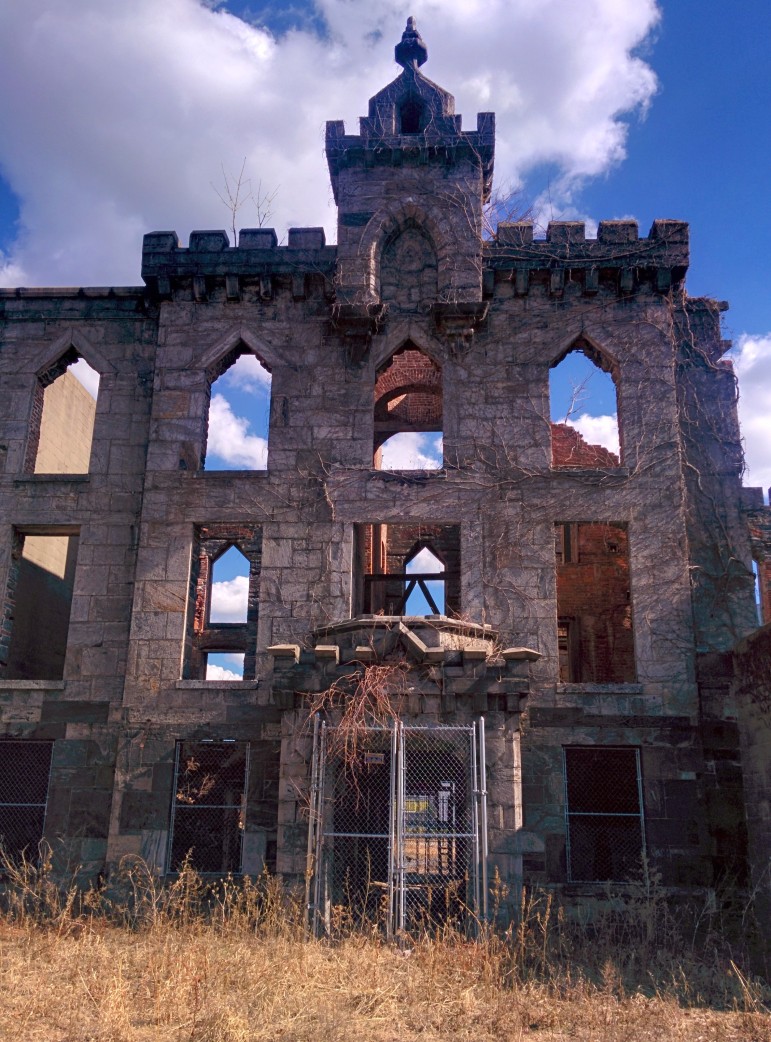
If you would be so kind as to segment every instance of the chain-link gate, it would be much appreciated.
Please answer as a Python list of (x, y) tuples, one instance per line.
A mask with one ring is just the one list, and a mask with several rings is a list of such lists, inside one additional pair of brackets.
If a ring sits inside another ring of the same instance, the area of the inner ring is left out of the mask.
[(564, 768), (568, 879), (572, 882), (622, 881), (639, 870), (645, 850), (645, 836), (640, 751), (637, 747), (591, 747), (567, 746), (563, 748)]
[(169, 871), (178, 871), (186, 861), (200, 874), (241, 873), (245, 809), (249, 770), (249, 743), (232, 741), (212, 742), (177, 742), (174, 790), (170, 824), (167, 862)]
[(432, 928), (450, 921), (472, 929), (487, 915), (487, 847), (484, 720), (468, 727), (395, 725), (363, 730), (346, 747), (336, 729), (315, 718), (308, 851), (308, 903), (310, 924), (314, 934), (329, 933), (345, 923), (376, 922), (390, 935), (415, 928)]
[(5, 740), (0, 743), (0, 846), (6, 856), (15, 859), (24, 856), (32, 860), (36, 857), (44, 829), (53, 745), (52, 741), (21, 740)]

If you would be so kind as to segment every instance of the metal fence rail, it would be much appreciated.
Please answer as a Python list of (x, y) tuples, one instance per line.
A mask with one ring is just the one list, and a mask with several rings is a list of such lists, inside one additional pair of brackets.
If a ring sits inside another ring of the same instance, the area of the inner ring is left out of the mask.
[(449, 921), (472, 927), (486, 915), (486, 801), (483, 722), (469, 727), (417, 727), (396, 722), (389, 728), (369, 728), (357, 735), (354, 753), (343, 754), (336, 729), (315, 720), (308, 847), (308, 902), (310, 923), (315, 934), (335, 932), (337, 925), (378, 922), (389, 936), (413, 928), (432, 928)]

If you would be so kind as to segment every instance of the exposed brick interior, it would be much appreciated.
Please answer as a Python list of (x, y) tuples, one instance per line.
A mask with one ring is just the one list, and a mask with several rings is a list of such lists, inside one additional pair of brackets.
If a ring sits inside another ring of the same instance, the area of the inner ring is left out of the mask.
[(615, 454), (602, 446), (589, 444), (575, 428), (563, 423), (551, 423), (552, 439), (552, 462), (555, 467), (595, 468), (600, 467), (619, 467), (619, 459)]
[(378, 372), (374, 392), (374, 422), (376, 451), (392, 434), (404, 431), (441, 431), (443, 420), (442, 373), (440, 367), (429, 357), (408, 343), (393, 355)]
[[(358, 530), (361, 547), (362, 573), (367, 575), (388, 574), (405, 574), (406, 565), (420, 549), (427, 546), (444, 565), (443, 577), (445, 584), (445, 615), (459, 615), (461, 611), (460, 596), (461, 565), (460, 558), (460, 527), (455, 525), (416, 524), (361, 525)], [(395, 614), (391, 609), (401, 599), (404, 587), (402, 582), (396, 581), (392, 583), (375, 584), (365, 609), (374, 613)]]
[[(611, 523), (601, 524), (582, 523), (571, 526), (574, 533), (570, 559), (561, 561), (557, 567), (557, 610), (559, 621), (570, 631), (564, 635), (568, 642), (567, 657), (561, 665), (561, 679), (565, 681), (601, 683), (634, 681), (636, 677), (633, 634), (627, 533), (624, 525)], [(557, 527), (557, 538), (561, 537), (563, 525)]]

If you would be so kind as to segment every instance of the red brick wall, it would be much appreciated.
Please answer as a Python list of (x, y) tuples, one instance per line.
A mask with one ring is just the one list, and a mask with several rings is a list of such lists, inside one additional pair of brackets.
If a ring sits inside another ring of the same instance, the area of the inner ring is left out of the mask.
[(557, 564), (557, 595), (558, 617), (573, 621), (576, 643), (573, 659), (579, 675), (561, 676), (563, 680), (601, 683), (634, 681), (636, 676), (630, 595), (627, 533), (624, 525), (612, 523), (586, 523), (571, 526), (574, 533), (573, 560)]

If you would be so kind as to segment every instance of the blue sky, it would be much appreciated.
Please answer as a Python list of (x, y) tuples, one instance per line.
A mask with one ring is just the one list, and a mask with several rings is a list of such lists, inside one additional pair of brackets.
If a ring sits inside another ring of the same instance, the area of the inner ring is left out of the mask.
[[(275, 194), (271, 218), (281, 241), (291, 225), (323, 224), (333, 242), (335, 217), (323, 154), (323, 127), (327, 118), (344, 118), (351, 129), (372, 94), (397, 74), (391, 56), (408, 14), (414, 14), (430, 50), (426, 74), (453, 92), (468, 129), (479, 110), (497, 111), (496, 179), (499, 188), (516, 187), (542, 225), (550, 218), (585, 218), (590, 233), (602, 218), (636, 217), (644, 235), (655, 217), (689, 220), (692, 246), (688, 291), (730, 301), (723, 334), (732, 341), (742, 389), (740, 408), (752, 484), (771, 486), (771, 298), (766, 285), (765, 247), (771, 228), (766, 182), (771, 158), (771, 80), (768, 69), (771, 11), (769, 0), (660, 0), (417, 0), (295, 0), (291, 3), (248, 0), (27, 0), (0, 6), (0, 88), (9, 101), (0, 112), (0, 285), (137, 285), (143, 232), (174, 227), (184, 243), (193, 228), (226, 227), (230, 217), (220, 201), (223, 171), (237, 173), (244, 161), (254, 189)], [(265, 388), (232, 380), (222, 391), (231, 446), (219, 465), (242, 466), (246, 454), (259, 455), (260, 428), (241, 425), (249, 406), (264, 407)], [(239, 215), (239, 226), (256, 224), (255, 208), (248, 202)], [(586, 403), (587, 414), (608, 416), (607, 402)], [(404, 452), (431, 456), (431, 445), (413, 442)]]

